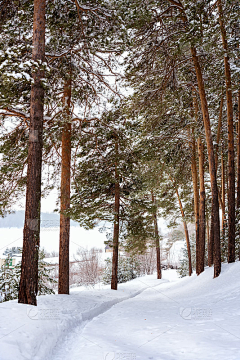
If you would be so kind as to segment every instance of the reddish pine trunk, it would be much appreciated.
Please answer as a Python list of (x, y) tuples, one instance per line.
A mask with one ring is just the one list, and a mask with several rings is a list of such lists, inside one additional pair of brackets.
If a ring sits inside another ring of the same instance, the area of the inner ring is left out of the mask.
[[(23, 246), (22, 261), (21, 276), (19, 288), (18, 302), (26, 304), (37, 305), (36, 297), (38, 290), (38, 251), (40, 239), (40, 215), (41, 193), (42, 150), (43, 142), (42, 138), (43, 126), (44, 102), (44, 90), (40, 80), (45, 76), (43, 71), (38, 70), (32, 72), (33, 80), (33, 84), (31, 90), (30, 115), (30, 126), (28, 150), (28, 159), (27, 182), (26, 197), (25, 220), (23, 235)], [(45, 58), (45, 0), (34, 0), (33, 38), (33, 42), (32, 59), (36, 62), (38, 61), (43, 62)]]
[[(118, 166), (118, 162), (116, 158), (115, 169), (115, 194), (114, 215), (114, 222), (113, 243), (113, 249), (112, 266), (112, 270), (111, 289), (113, 290), (117, 290), (118, 278), (118, 259), (119, 237), (119, 221), (120, 199), (120, 186), (119, 181)], [(116, 157), (118, 157), (118, 140), (116, 139), (115, 147)]]
[(203, 144), (200, 137), (198, 139), (198, 143), (199, 165), (199, 171), (200, 193), (200, 198), (199, 219), (199, 265), (197, 268), (197, 273), (198, 275), (202, 272), (204, 271), (205, 249), (205, 235), (206, 231), (205, 218), (205, 195), (204, 174), (204, 153)]
[(61, 179), (61, 192), (60, 203), (61, 201), (60, 210), (60, 232), (59, 255), (59, 273), (58, 294), (69, 294), (69, 253), (70, 231), (70, 218), (63, 213), (70, 209), (70, 194), (71, 172), (71, 123), (67, 118), (70, 114), (71, 94), (71, 80), (68, 80), (65, 85), (64, 90), (64, 96), (63, 101), (65, 109), (66, 118), (68, 122), (65, 122), (62, 134), (62, 156)]
[[(210, 235), (208, 243), (208, 266), (210, 267), (212, 266), (214, 261), (213, 257), (214, 241), (214, 235), (213, 216), (213, 206), (212, 204), (211, 213), (211, 220), (210, 231)], [(217, 146), (215, 156), (215, 160), (216, 174), (217, 174), (218, 154), (218, 147), (220, 139), (221, 133), (222, 120), (223, 102), (223, 97), (222, 95), (221, 99), (219, 115), (218, 129), (217, 138)], [(221, 205), (222, 210), (223, 208), (224, 207), (219, 193), (219, 202)]]
[(224, 237), (225, 229), (225, 168), (224, 161), (223, 150), (221, 153), (221, 169), (222, 173), (221, 177), (222, 189), (222, 204), (223, 202), (222, 211), (222, 229), (223, 235)]
[(221, 0), (218, 0), (218, 5), (219, 21), (221, 32), (223, 46), (225, 53), (224, 57), (225, 71), (226, 92), (227, 104), (228, 133), (228, 180), (229, 184), (228, 195), (228, 263), (235, 262), (235, 174), (234, 151), (234, 137), (233, 114), (232, 87), (231, 80), (231, 72), (228, 53), (228, 47), (226, 31), (224, 22), (224, 18)]
[(198, 178), (196, 162), (196, 147), (194, 134), (193, 133), (192, 142), (192, 149), (191, 164), (192, 176), (194, 195), (194, 208), (195, 218), (196, 238), (196, 272), (200, 271), (198, 270), (200, 262), (199, 263), (200, 257), (199, 259), (200, 253), (199, 232), (199, 195), (198, 182)]
[(205, 130), (207, 147), (208, 152), (209, 168), (210, 178), (211, 182), (212, 200), (212, 207), (214, 238), (214, 277), (220, 276), (221, 268), (221, 256), (220, 233), (219, 208), (218, 196), (218, 192), (216, 172), (214, 154), (213, 143), (212, 138), (210, 121), (207, 102), (201, 68), (195, 47), (191, 47), (191, 52), (197, 78), (200, 98)]
[(209, 220), (207, 216), (206, 222), (206, 226), (207, 240), (207, 246), (209, 243), (210, 235)]
[[(161, 279), (162, 278), (161, 269), (160, 249), (159, 233), (158, 229), (157, 216), (157, 207), (156, 210), (153, 216), (154, 223), (155, 239), (156, 252), (157, 262), (157, 279)], [(156, 201), (154, 196), (152, 192), (152, 201), (154, 205), (156, 205)]]
[(217, 147), (215, 157), (215, 163), (216, 171), (217, 173), (218, 165), (218, 149), (221, 136), (222, 122), (222, 117), (223, 107), (224, 99), (222, 95), (221, 100), (219, 114), (218, 128), (217, 137)]
[[(238, 214), (240, 211), (240, 89), (238, 92), (238, 136), (237, 153), (237, 204)], [(239, 261), (240, 259), (240, 250), (239, 252)], [(240, 236), (240, 234), (237, 235)]]
[(238, 92), (238, 136), (237, 141), (238, 139), (237, 146), (237, 204), (238, 212), (240, 209), (240, 89)]
[(214, 234), (213, 217), (213, 204), (211, 207), (211, 215), (210, 226), (210, 230), (208, 246), (208, 266), (210, 267), (212, 266), (214, 261), (213, 255), (214, 243)]

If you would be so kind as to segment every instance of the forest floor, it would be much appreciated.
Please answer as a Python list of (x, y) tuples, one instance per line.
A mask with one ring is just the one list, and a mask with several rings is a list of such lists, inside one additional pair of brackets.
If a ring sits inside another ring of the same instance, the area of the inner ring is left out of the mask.
[(15, 301), (0, 304), (0, 360), (9, 360), (15, 357), (19, 360), (108, 360), (145, 360), (149, 359), (160, 360), (240, 360), (240, 262), (233, 264), (224, 264), (220, 278), (213, 279), (213, 269), (208, 267), (202, 275), (178, 279), (175, 270), (169, 270), (163, 271), (163, 280), (156, 280), (154, 275), (142, 277), (120, 285), (118, 291), (111, 291), (108, 286), (91, 290), (73, 289), (70, 296), (64, 295), (52, 295), (39, 297), (37, 307), (19, 304)]

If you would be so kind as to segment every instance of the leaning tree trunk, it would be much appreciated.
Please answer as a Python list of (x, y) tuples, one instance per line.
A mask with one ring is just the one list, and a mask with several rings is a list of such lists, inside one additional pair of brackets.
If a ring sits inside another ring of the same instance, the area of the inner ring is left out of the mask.
[[(44, 91), (41, 80), (44, 76), (44, 71), (37, 69), (32, 73), (33, 81), (31, 89), (30, 114), (30, 125), (28, 151), (27, 185), (26, 194), (25, 221), (23, 235), (23, 246), (22, 259), (21, 276), (19, 288), (18, 302), (26, 304), (37, 305), (37, 301), (36, 297), (38, 290), (38, 252), (40, 240), (40, 220), (41, 188), (42, 158), (43, 136), (44, 93)], [(34, 0), (34, 8), (32, 54), (32, 58), (35, 64), (42, 63), (45, 59), (45, 0)]]
[[(161, 269), (160, 249), (159, 233), (158, 229), (157, 214), (157, 206), (153, 216), (154, 225), (155, 239), (156, 252), (157, 262), (157, 279), (161, 279), (162, 278)], [(153, 193), (152, 194), (152, 201), (155, 206), (156, 206), (156, 200)]]
[(228, 49), (227, 36), (224, 22), (224, 18), (222, 6), (222, 1), (218, 0), (217, 3), (218, 5), (219, 21), (221, 32), (223, 46), (225, 53), (224, 57), (226, 89), (227, 107), (228, 133), (228, 181), (229, 185), (228, 194), (228, 263), (235, 262), (235, 179), (234, 146), (234, 137), (233, 114), (232, 87), (231, 80), (231, 72), (228, 53)]
[(200, 197), (199, 218), (199, 263), (197, 269), (197, 275), (204, 271), (205, 249), (205, 235), (206, 231), (205, 218), (205, 194), (204, 173), (204, 153), (203, 144), (200, 137), (198, 139), (198, 143), (199, 165), (199, 173), (200, 193)]
[(120, 185), (119, 181), (118, 164), (118, 139), (116, 139), (115, 146), (116, 159), (115, 168), (115, 194), (114, 215), (114, 222), (113, 243), (113, 247), (112, 268), (111, 290), (117, 290), (118, 278), (118, 260), (119, 238), (119, 221), (120, 199)]
[(213, 214), (214, 243), (214, 277), (220, 276), (221, 268), (221, 256), (220, 233), (219, 208), (218, 196), (218, 192), (216, 172), (215, 164), (213, 143), (212, 138), (210, 121), (206, 96), (201, 67), (199, 61), (196, 51), (195, 47), (191, 47), (191, 52), (197, 78), (200, 98), (205, 130), (207, 147), (208, 153), (209, 167), (209, 171), (210, 175), (212, 196)]
[(70, 219), (65, 212), (69, 210), (70, 206), (70, 194), (71, 172), (71, 119), (69, 119), (71, 102), (71, 81), (70, 79), (65, 83), (64, 90), (64, 95), (63, 100), (65, 116), (63, 129), (62, 134), (62, 143), (61, 184), (60, 207), (60, 231), (59, 254), (59, 271), (58, 294), (69, 294), (69, 253), (70, 231)]

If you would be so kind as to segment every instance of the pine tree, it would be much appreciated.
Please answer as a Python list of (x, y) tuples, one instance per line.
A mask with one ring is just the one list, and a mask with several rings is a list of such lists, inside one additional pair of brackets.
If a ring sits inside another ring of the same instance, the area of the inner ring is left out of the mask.
[[(209, 173), (210, 174), (213, 206), (214, 248), (214, 277), (218, 276), (221, 270), (220, 237), (219, 208), (218, 197), (217, 176), (215, 163), (212, 130), (210, 122), (211, 107), (207, 99), (208, 82), (203, 82), (205, 71), (208, 72), (206, 59), (214, 57), (214, 52), (209, 50), (209, 44), (208, 34), (214, 21), (210, 9), (210, 2), (195, 2), (187, 1), (183, 4), (179, 1), (164, 1), (160, 3), (154, 2), (141, 4), (137, 0), (132, 3), (131, 9), (137, 8), (140, 12), (126, 14), (127, 26), (135, 31), (129, 31), (132, 51), (129, 56), (127, 74), (131, 84), (136, 91), (134, 104), (136, 111), (142, 110), (148, 114), (148, 120), (152, 126), (166, 114), (172, 114), (176, 100), (171, 100), (168, 112), (164, 112), (164, 107), (169, 103), (170, 91), (175, 87), (181, 88), (192, 87), (195, 92), (198, 87), (198, 95), (200, 99), (208, 153)], [(219, 34), (216, 35), (216, 26), (213, 33), (216, 41), (214, 51), (219, 41)], [(123, 0), (123, 9), (126, 4)], [(207, 55), (199, 57), (203, 53)], [(186, 72), (187, 67), (190, 73)]]
[(40, 216), (41, 196), (42, 162), (42, 153), (43, 141), (42, 137), (43, 129), (44, 101), (44, 89), (41, 81), (44, 76), (44, 72), (40, 67), (45, 59), (45, 1), (35, 0), (34, 5), (32, 56), (33, 61), (39, 64), (37, 69), (32, 73), (33, 81), (31, 89), (30, 116), (30, 129), (29, 134), (28, 157), (26, 200), (25, 218), (23, 244), (21, 275), (19, 290), (19, 303), (37, 305), (36, 295), (38, 291), (38, 254), (40, 230)]
[[(15, 267), (9, 267), (10, 261), (12, 259), (10, 254), (6, 259), (5, 264), (1, 266), (0, 277), (0, 295), (1, 301), (6, 301), (13, 300), (18, 298), (19, 287), (21, 274), (21, 261)], [(48, 263), (44, 260), (45, 258), (45, 254), (44, 250), (39, 250), (38, 269), (38, 295), (54, 294), (53, 286), (57, 283), (56, 280), (52, 279), (51, 274), (51, 268)]]
[(134, 147), (133, 137), (136, 136), (137, 123), (124, 117), (121, 108), (116, 107), (114, 110), (105, 112), (100, 120), (84, 124), (82, 131), (81, 151), (78, 156), (78, 164), (75, 171), (74, 192), (71, 200), (72, 206), (70, 212), (71, 216), (74, 220), (79, 221), (81, 225), (87, 228), (93, 228), (100, 221), (106, 221), (111, 223), (113, 228), (113, 232), (111, 240), (111, 245), (113, 248), (113, 254), (112, 289), (117, 289), (117, 269), (119, 240), (123, 237), (132, 244), (132, 238), (137, 239), (142, 250), (146, 245), (146, 241), (152, 231), (152, 225), (149, 231), (149, 219), (150, 215), (145, 216), (148, 212), (148, 208), (152, 208), (151, 198), (144, 198), (139, 196), (142, 184), (139, 178), (140, 169)]
[(11, 261), (11, 257), (9, 254), (8, 256), (5, 260), (5, 264), (2, 265), (0, 272), (0, 300), (3, 301), (7, 301), (15, 299), (17, 299), (18, 295), (19, 285), (21, 270), (21, 265), (20, 267), (18, 263), (15, 268), (9, 267), (10, 261)]
[[(182, 260), (181, 260), (179, 269), (177, 271), (179, 275), (181, 278), (189, 275), (188, 267), (189, 269), (188, 262), (188, 250), (186, 245), (185, 243), (182, 256)], [(194, 239), (191, 239), (190, 242), (191, 251), (192, 259), (192, 265), (193, 271), (196, 270), (196, 247)]]
[[(140, 265), (137, 259), (133, 256), (120, 256), (118, 262), (118, 274), (117, 272), (118, 283), (124, 283), (140, 276)], [(105, 269), (103, 275), (102, 280), (105, 285), (111, 284), (112, 274), (112, 259), (109, 258), (105, 260)]]

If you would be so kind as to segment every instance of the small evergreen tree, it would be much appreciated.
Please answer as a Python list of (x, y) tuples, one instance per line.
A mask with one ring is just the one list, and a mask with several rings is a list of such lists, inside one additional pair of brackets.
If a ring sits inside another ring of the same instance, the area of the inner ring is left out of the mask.
[[(187, 276), (188, 276), (188, 256), (188, 252), (186, 243), (185, 242), (183, 252), (183, 256), (181, 262), (181, 264), (178, 270), (177, 271), (179, 275), (181, 278)], [(196, 269), (196, 244), (195, 237), (190, 237), (191, 258), (192, 262), (192, 270), (195, 271)]]
[(0, 300), (1, 302), (16, 299), (18, 296), (18, 291), (20, 278), (21, 270), (21, 265), (18, 264), (17, 266), (12, 269), (10, 266), (11, 258), (9, 254), (5, 260), (5, 264), (3, 264), (0, 270)]
[[(221, 231), (221, 256), (222, 262), (227, 262), (228, 260), (228, 214), (226, 214), (226, 219), (224, 223), (224, 231)], [(235, 224), (236, 229), (235, 244), (235, 260), (238, 260), (239, 256), (240, 248), (240, 213), (238, 209), (236, 213)]]
[[(19, 285), (21, 272), (21, 262), (18, 263), (14, 268), (10, 268), (10, 262), (11, 258), (9, 254), (5, 262), (2, 266), (0, 270), (0, 301), (3, 302), (16, 299), (18, 298)], [(44, 250), (40, 250), (39, 253), (38, 279), (38, 295), (55, 294), (50, 285), (56, 283), (58, 282), (50, 277), (51, 268), (48, 267), (48, 263), (44, 260), (45, 256)]]
[[(129, 257), (119, 257), (118, 264), (118, 283), (123, 283), (131, 280), (136, 278), (140, 276), (140, 264), (136, 258), (137, 257), (131, 256)], [(102, 280), (104, 285), (105, 284), (111, 284), (112, 270), (112, 259), (109, 258), (105, 260), (106, 264)]]
[(40, 250), (39, 253), (38, 273), (38, 295), (54, 294), (55, 293), (53, 289), (49, 286), (57, 283), (57, 281), (50, 277), (51, 269), (48, 263), (44, 260), (45, 258), (45, 254), (44, 250)]

